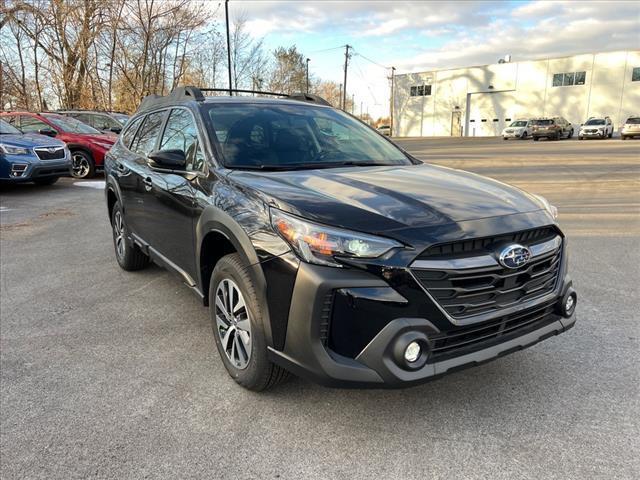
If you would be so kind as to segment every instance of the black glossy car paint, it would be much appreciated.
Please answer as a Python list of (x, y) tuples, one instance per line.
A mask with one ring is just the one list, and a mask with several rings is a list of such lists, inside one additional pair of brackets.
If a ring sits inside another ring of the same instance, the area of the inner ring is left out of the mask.
[[(470, 173), (422, 164), (401, 166), (353, 167), (274, 172), (232, 170), (223, 166), (211, 140), (211, 130), (201, 114), (202, 102), (187, 99), (140, 112), (131, 120), (154, 111), (165, 112), (177, 107), (189, 109), (195, 120), (206, 163), (202, 171), (183, 174), (159, 170), (128, 149), (122, 135), (106, 157), (107, 199), (110, 210), (116, 201), (121, 203), (131, 240), (156, 261), (176, 273), (206, 303), (214, 260), (231, 251), (238, 252), (249, 270), (260, 304), (267, 305), (265, 331), (272, 361), (326, 385), (393, 386), (416, 383), (444, 373), (429, 365), (416, 372), (392, 365), (387, 346), (375, 347), (386, 334), (394, 338), (402, 332), (445, 332), (466, 324), (451, 319), (430, 299), (408, 268), (420, 253), (432, 245), (525, 230), (551, 225), (562, 235), (553, 218), (536, 198), (505, 184)], [(276, 208), (319, 223), (390, 238), (405, 245), (380, 258), (363, 260), (341, 259), (343, 269), (303, 263), (271, 226), (270, 208)], [(566, 272), (566, 257), (563, 253), (560, 279), (547, 300), (557, 302), (572, 283)], [(555, 327), (543, 335), (559, 334), (574, 323), (556, 315)], [(223, 102), (292, 102), (287, 100), (228, 99)], [(469, 323), (482, 322), (483, 318), (471, 318)], [(531, 344), (543, 339), (526, 337)], [(509, 345), (510, 349), (524, 348), (519, 344)], [(497, 348), (494, 357), (504, 354)], [(480, 353), (488, 355), (489, 347)]]

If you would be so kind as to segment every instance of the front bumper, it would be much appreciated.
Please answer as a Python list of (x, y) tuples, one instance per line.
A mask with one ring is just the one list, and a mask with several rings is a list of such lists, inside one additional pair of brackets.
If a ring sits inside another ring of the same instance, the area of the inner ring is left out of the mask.
[[(268, 348), (271, 360), (298, 375), (327, 386), (389, 388), (410, 386), (437, 378), (447, 373), (480, 364), (530, 346), (549, 337), (562, 333), (574, 326), (576, 315), (565, 318), (554, 310), (539, 328), (524, 330), (484, 344), (468, 353), (434, 361), (419, 362), (418, 368), (410, 368), (398, 358), (398, 345), (414, 340), (420, 341), (428, 350), (443, 327), (442, 322), (436, 321), (437, 311), (418, 316), (409, 308), (405, 293), (398, 294), (398, 288), (393, 288), (383, 279), (364, 271), (336, 269), (300, 263), (292, 297), (284, 350)], [(331, 321), (353, 324), (352, 338), (347, 338), (345, 343), (350, 343), (366, 328), (375, 328), (377, 332), (364, 346), (356, 349), (359, 353), (346, 356), (333, 351), (327, 335)], [(572, 281), (564, 272), (564, 267), (550, 305), (557, 308), (564, 295), (572, 286)], [(338, 316), (331, 310), (337, 292), (347, 292), (352, 310), (339, 309)], [(376, 322), (395, 313), (396, 317), (381, 327)]]
[(32, 162), (19, 159), (8, 161), (5, 165), (1, 176), (3, 181), (16, 182), (27, 182), (42, 178), (70, 176), (71, 163), (69, 159), (44, 161), (34, 161)]
[(508, 132), (504, 131), (502, 135), (505, 138), (522, 138), (524, 132)]
[(586, 138), (605, 138), (607, 134), (603, 131), (592, 132), (586, 131), (580, 131), (579, 136)]

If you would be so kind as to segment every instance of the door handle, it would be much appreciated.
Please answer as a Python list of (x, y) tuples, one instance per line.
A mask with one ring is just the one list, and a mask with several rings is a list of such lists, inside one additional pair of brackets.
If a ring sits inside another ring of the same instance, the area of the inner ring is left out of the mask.
[(145, 190), (147, 191), (151, 191), (152, 189), (153, 184), (151, 178), (149, 177), (147, 177), (143, 179), (143, 182), (145, 186)]

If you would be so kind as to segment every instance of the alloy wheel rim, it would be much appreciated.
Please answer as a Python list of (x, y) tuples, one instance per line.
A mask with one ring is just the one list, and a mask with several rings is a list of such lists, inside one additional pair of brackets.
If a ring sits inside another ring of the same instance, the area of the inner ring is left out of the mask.
[(88, 174), (90, 170), (90, 166), (88, 161), (83, 155), (77, 154), (72, 155), (72, 173), (74, 177), (79, 178), (84, 178)]
[(121, 212), (117, 211), (115, 215), (114, 222), (114, 228), (116, 252), (119, 258), (123, 258), (125, 251), (124, 226), (124, 223), (122, 217)]
[(223, 279), (216, 288), (215, 303), (216, 330), (227, 358), (235, 367), (242, 370), (248, 366), (252, 350), (251, 325), (248, 310), (241, 291), (232, 279)]

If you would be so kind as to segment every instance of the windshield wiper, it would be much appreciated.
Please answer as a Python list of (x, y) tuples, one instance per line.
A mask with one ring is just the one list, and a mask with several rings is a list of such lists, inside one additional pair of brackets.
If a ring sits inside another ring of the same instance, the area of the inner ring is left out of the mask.
[(375, 162), (357, 161), (343, 161), (339, 162), (318, 162), (295, 164), (269, 165), (250, 165), (228, 166), (228, 168), (239, 170), (249, 170), (272, 171), (281, 171), (300, 170), (315, 169), (336, 168), (346, 166), (392, 166), (392, 164), (380, 164)]

